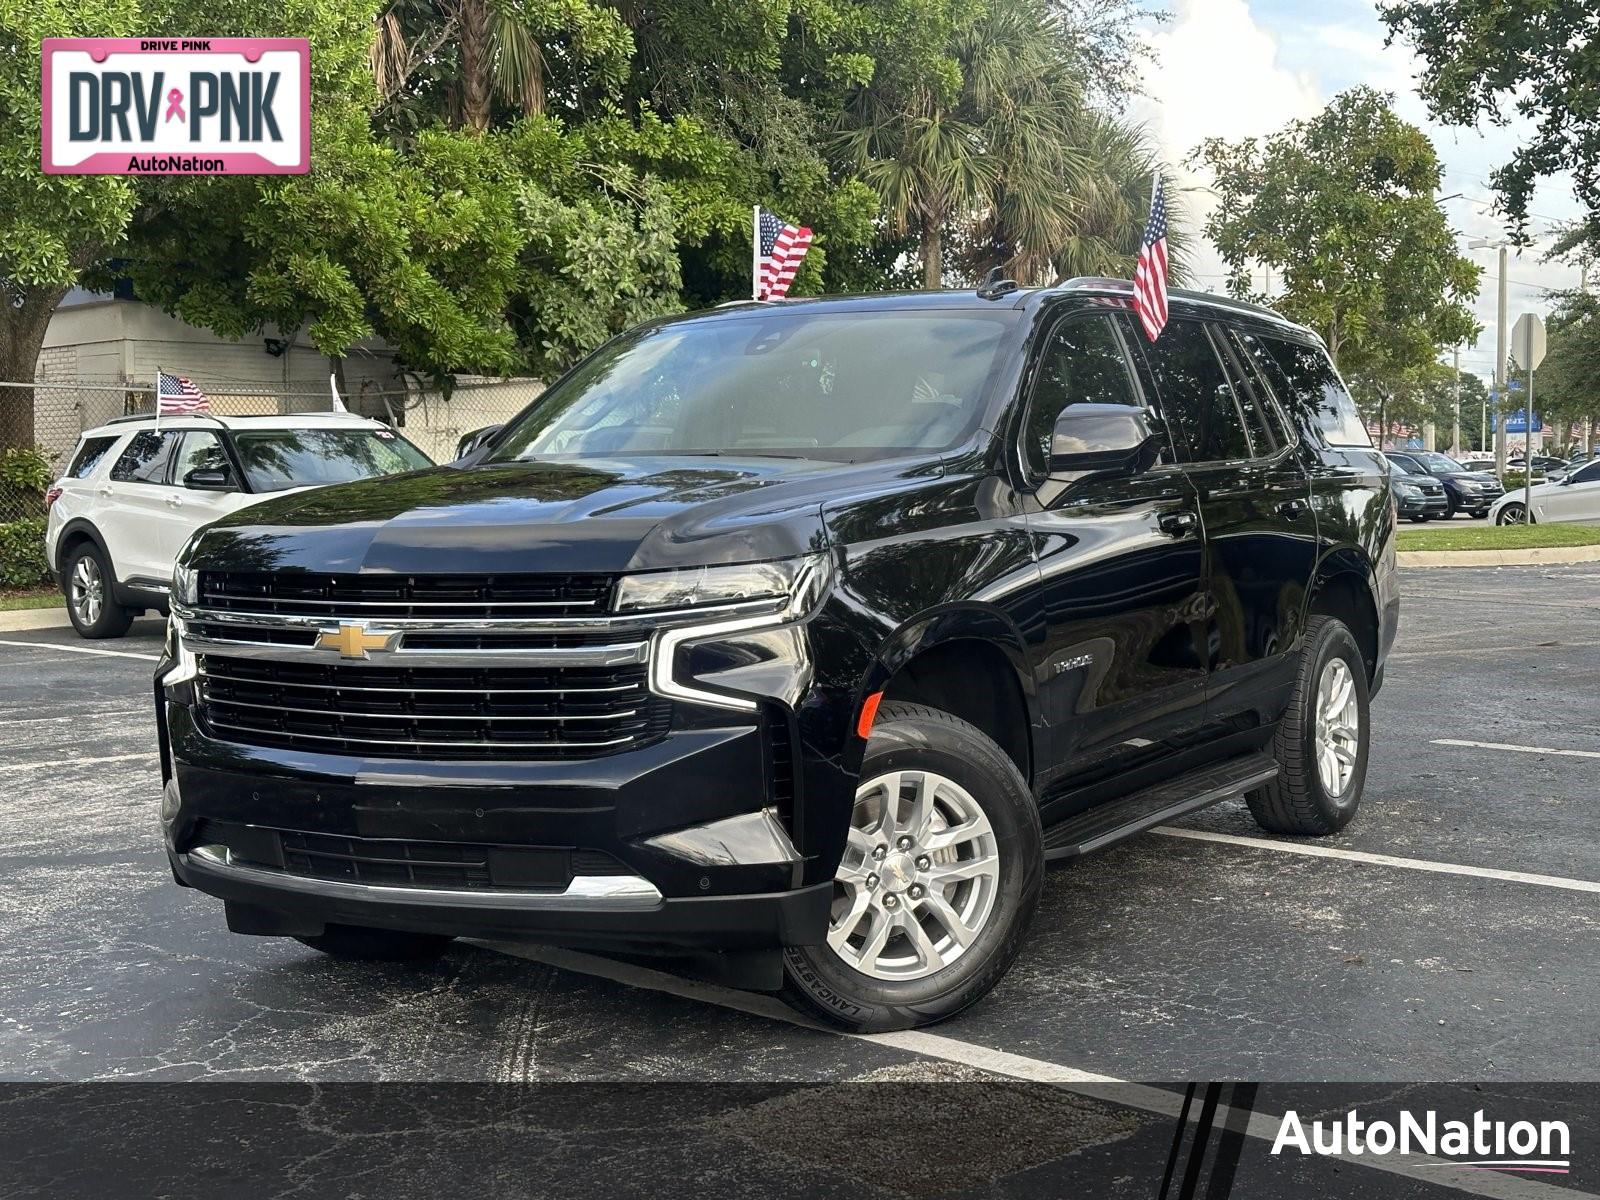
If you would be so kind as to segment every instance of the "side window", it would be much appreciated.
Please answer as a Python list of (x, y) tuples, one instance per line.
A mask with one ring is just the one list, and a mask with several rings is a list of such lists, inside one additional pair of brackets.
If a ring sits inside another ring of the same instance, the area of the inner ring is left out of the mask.
[(206, 431), (192, 431), (183, 434), (181, 445), (177, 454), (177, 462), (172, 477), (175, 483), (182, 484), (190, 472), (196, 470), (223, 470), (232, 475), (232, 468), (218, 434)]
[(1600, 460), (1586, 464), (1570, 475), (1570, 484), (1600, 483)]
[(1194, 463), (1250, 459), (1252, 452), (1235, 394), (1205, 326), (1198, 321), (1179, 319), (1170, 322), (1155, 343), (1145, 347), (1161, 388), (1162, 407), (1180, 461)]
[(1219, 325), (1213, 327), (1214, 334), (1226, 348), (1230, 370), (1235, 380), (1238, 399), (1256, 456), (1265, 458), (1294, 440), (1277, 405), (1273, 401), (1273, 391), (1244, 343), (1252, 335), (1233, 328)]
[(1023, 448), (1026, 462), (1032, 473), (1047, 474), (1051, 438), (1058, 416), (1072, 403), (1095, 403), (1140, 406), (1142, 402), (1129, 374), (1126, 356), (1119, 338), (1108, 317), (1098, 315), (1065, 317), (1050, 331), (1040, 360), (1024, 431)]
[(67, 477), (82, 479), (90, 475), (104, 459), (107, 453), (116, 443), (117, 436), (85, 438), (73, 458), (66, 472)]
[(1273, 379), (1282, 383), (1278, 390), (1280, 398), (1301, 427), (1318, 433), (1329, 445), (1371, 448), (1372, 441), (1355, 405), (1324, 350), (1318, 346), (1262, 335), (1259, 340), (1264, 350), (1265, 368)]
[(111, 470), (111, 479), (124, 482), (165, 483), (168, 464), (179, 435), (171, 432), (156, 433), (152, 430), (137, 433)]

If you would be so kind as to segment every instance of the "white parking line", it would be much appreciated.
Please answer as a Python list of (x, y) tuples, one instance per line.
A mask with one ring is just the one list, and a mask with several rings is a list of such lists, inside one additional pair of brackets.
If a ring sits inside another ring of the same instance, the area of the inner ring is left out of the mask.
[(57, 643), (0, 639), (0, 645), (102, 656), (129, 658), (154, 662), (159, 661), (159, 655), (137, 653), (133, 652), (108, 650), (94, 647), (65, 645)]
[[(822, 1032), (884, 1046), (1025, 1081), (1048, 1083), (1091, 1098), (1173, 1119), (1183, 1110), (1181, 1094), (1003, 1051), (935, 1033), (917, 1031), (877, 1034), (845, 1034), (809, 1020), (772, 997), (685, 979), (645, 967), (558, 948), (503, 942), (479, 942), (485, 949), (646, 990), (658, 991)], [(1362, 1167), (1493, 1200), (1600, 1200), (1588, 1193), (1512, 1176), (1492, 1175), (1424, 1154), (1390, 1158), (1331, 1156), (1347, 1166)], [(1254, 1111), (1245, 1126), (1247, 1136), (1267, 1143), (1275, 1142), (1282, 1116)], [(1222, 1128), (1232, 1113), (1225, 1104), (1215, 1113), (1214, 1128)], [(1191, 1106), (1189, 1121), (1198, 1123), (1200, 1106)]]
[(1600, 759), (1600, 751), (1591, 751), (1518, 745), (1455, 739), (1433, 739), (1430, 744), (1447, 746), (1573, 757)]
[(1424, 860), (1329, 847), (1160, 825), (1150, 831), (1164, 836), (1247, 847), (1309, 857), (1333, 859), (1442, 874), (1475, 877), (1574, 891), (1600, 894), (1600, 882), (1539, 874)]
[(85, 757), (39, 762), (11, 764), (0, 764), (0, 772), (14, 772), (117, 762), (158, 757), (157, 752), (152, 751), (97, 757)]

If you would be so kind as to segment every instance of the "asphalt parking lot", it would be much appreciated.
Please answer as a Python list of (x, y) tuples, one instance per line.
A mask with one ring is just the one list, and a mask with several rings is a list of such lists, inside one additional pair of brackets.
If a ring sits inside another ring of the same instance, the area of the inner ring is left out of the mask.
[(1064, 1082), (1181, 1078), (1297, 1080), (1594, 1080), (1600, 1073), (1593, 1035), (1600, 1007), (1600, 809), (1591, 783), (1600, 769), (1600, 564), (1567, 567), (1407, 572), (1402, 635), (1374, 710), (1375, 740), (1362, 815), (1343, 836), (1315, 842), (1265, 837), (1233, 803), (1048, 876), (1030, 943), (1007, 979), (974, 1011), (927, 1032), (849, 1038), (802, 1025), (773, 999), (734, 993), (625, 963), (525, 946), (458, 945), (441, 963), (423, 968), (336, 963), (293, 942), (230, 936), (219, 903), (173, 886), (159, 848), (150, 678), (161, 625), (146, 620), (121, 642), (82, 643), (67, 629), (0, 634), (0, 1077), (9, 1080), (908, 1080), (991, 1076)]

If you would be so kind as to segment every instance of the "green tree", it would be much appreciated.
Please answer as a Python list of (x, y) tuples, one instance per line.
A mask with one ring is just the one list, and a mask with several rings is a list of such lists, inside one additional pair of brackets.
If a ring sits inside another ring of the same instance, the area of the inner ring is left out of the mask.
[(1529, 118), (1532, 126), (1509, 162), (1495, 170), (1492, 181), (1516, 229), (1525, 229), (1533, 189), (1541, 177), (1570, 170), (1578, 193), (1592, 213), (1600, 214), (1600, 35), (1594, 0), (1406, 0), (1379, 5), (1391, 39), (1403, 39), (1423, 61), (1419, 90), (1437, 119), (1471, 127), (1485, 120), (1503, 123), (1513, 111)]
[(1369, 414), (1406, 412), (1425, 385), (1438, 376), (1438, 349), (1470, 340), (1477, 331), (1467, 304), (1476, 293), (1479, 268), (1456, 251), (1456, 240), (1434, 198), (1442, 173), (1435, 150), (1423, 132), (1394, 115), (1391, 97), (1363, 87), (1338, 95), (1323, 113), (1262, 139), (1208, 140), (1195, 151), (1193, 160), (1213, 173), (1219, 204), (1205, 227), (1232, 272), (1231, 291), (1247, 294), (1251, 264), (1271, 265), (1283, 288), (1271, 301), (1285, 313), (1318, 331)]
[[(136, 182), (125, 177), (48, 175), (40, 171), (41, 117), (40, 40), (60, 36), (120, 36), (136, 31), (140, 21), (139, 0), (85, 0), (81, 3), (42, 3), (37, 0), (0, 0), (0, 382), (30, 382), (52, 312), (83, 271), (120, 239), (136, 205)], [(30, 390), (0, 388), (0, 448), (33, 446), (33, 398)]]

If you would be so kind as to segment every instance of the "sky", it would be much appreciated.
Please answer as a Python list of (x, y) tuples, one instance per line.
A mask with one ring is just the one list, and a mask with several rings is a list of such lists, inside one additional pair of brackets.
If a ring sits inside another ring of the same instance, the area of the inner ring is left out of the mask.
[[(1202, 189), (1207, 180), (1181, 165), (1192, 149), (1208, 135), (1230, 139), (1271, 133), (1292, 120), (1315, 115), (1338, 92), (1362, 84), (1395, 94), (1397, 113), (1429, 134), (1445, 167), (1441, 195), (1462, 194), (1443, 204), (1465, 254), (1485, 268), (1474, 310), (1482, 330), (1475, 346), (1461, 350), (1461, 368), (1493, 379), (1496, 309), (1496, 251), (1466, 249), (1470, 237), (1502, 238), (1505, 227), (1491, 209), (1490, 171), (1510, 157), (1526, 124), (1518, 117), (1507, 127), (1462, 128), (1433, 122), (1414, 87), (1419, 65), (1405, 44), (1384, 45), (1386, 31), (1373, 0), (1153, 0), (1149, 7), (1168, 11), (1170, 19), (1145, 33), (1154, 57), (1144, 73), (1144, 95), (1129, 103), (1129, 117), (1144, 123), (1189, 191), (1182, 196), (1191, 224), (1199, 226), (1213, 202)], [(1508, 322), (1527, 311), (1549, 313), (1544, 289), (1577, 287), (1578, 268), (1539, 261), (1547, 237), (1530, 250), (1508, 256)], [(1543, 181), (1530, 206), (1530, 230), (1536, 237), (1552, 224), (1582, 214), (1566, 177)], [(1220, 290), (1226, 281), (1223, 265), (1210, 244), (1201, 244), (1194, 255), (1195, 286)]]

